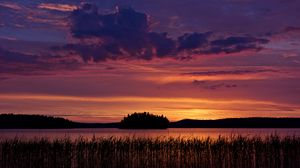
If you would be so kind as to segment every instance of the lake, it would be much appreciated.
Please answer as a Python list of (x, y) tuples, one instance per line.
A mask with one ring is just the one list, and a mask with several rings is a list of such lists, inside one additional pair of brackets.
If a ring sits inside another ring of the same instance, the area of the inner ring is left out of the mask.
[(50, 139), (70, 137), (71, 139), (75, 139), (79, 137), (90, 139), (95, 136), (96, 137), (109, 137), (113, 136), (118, 137), (158, 137), (162, 138), (169, 137), (180, 137), (187, 138), (192, 137), (205, 138), (209, 137), (214, 138), (221, 136), (228, 137), (241, 135), (251, 137), (256, 136), (265, 137), (269, 135), (277, 135), (281, 137), (288, 136), (300, 136), (300, 129), (298, 128), (287, 129), (283, 128), (257, 129), (258, 128), (253, 129), (237, 128), (171, 128), (163, 130), (155, 130), (151, 129), (143, 130), (123, 129), (111, 128), (90, 128), (86, 129), (81, 129), (0, 129), (0, 135), (1, 139), (11, 139), (17, 137), (23, 139), (31, 139), (44, 137)]

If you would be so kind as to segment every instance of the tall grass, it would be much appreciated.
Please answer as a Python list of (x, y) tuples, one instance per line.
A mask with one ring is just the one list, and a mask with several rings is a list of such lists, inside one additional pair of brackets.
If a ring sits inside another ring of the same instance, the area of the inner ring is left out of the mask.
[(0, 140), (0, 167), (3, 168), (104, 168), (120, 168), (124, 167), (145, 168), (151, 167), (186, 168), (198, 167), (209, 168), (250, 168), (259, 167), (282, 168), (291, 167), (300, 168), (300, 137), (289, 137), (281, 138), (277, 136), (270, 136), (263, 139), (259, 137), (240, 137), (226, 138), (220, 137), (216, 139), (180, 138), (136, 138), (132, 137), (124, 138), (118, 138), (114, 137), (106, 138), (94, 138), (90, 140), (79, 138), (74, 141), (67, 138), (63, 139), (49, 140), (45, 139), (23, 140), (17, 138), (10, 140)]

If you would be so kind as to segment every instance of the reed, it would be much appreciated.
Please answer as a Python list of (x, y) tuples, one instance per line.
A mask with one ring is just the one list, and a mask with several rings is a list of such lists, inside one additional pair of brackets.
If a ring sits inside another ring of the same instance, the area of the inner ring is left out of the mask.
[(42, 138), (31, 140), (23, 140), (18, 138), (7, 140), (0, 140), (0, 167), (3, 168), (104, 168), (120, 168), (124, 167), (129, 168), (139, 168), (166, 167), (179, 168), (183, 167), (188, 168), (198, 167), (202, 168), (250, 168), (261, 167), (280, 168), (291, 167), (300, 168), (300, 138), (294, 136), (281, 138), (277, 136), (270, 136), (265, 138), (236, 136), (230, 138), (220, 137), (216, 139), (207, 138), (201, 139), (195, 137), (185, 138), (180, 137), (176, 138), (145, 138), (131, 137), (119, 138), (117, 137), (85, 139), (81, 137), (74, 141), (68, 138), (51, 140)]

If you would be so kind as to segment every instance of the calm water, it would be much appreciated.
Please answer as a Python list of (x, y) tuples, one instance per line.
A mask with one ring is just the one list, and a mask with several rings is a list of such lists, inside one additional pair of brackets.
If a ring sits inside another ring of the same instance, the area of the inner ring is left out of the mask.
[(75, 139), (79, 137), (82, 137), (90, 139), (94, 136), (97, 137), (109, 137), (113, 136), (120, 137), (162, 137), (160, 138), (169, 137), (182, 137), (186, 138), (193, 137), (204, 138), (209, 137), (216, 138), (220, 135), (226, 137), (241, 135), (250, 137), (255, 136), (259, 136), (263, 137), (276, 134), (282, 137), (287, 136), (300, 136), (300, 129), (235, 129), (221, 128), (223, 129), (215, 128), (172, 128), (164, 130), (125, 130), (113, 128), (95, 128), (91, 129), (0, 129), (0, 135), (1, 139), (9, 139), (17, 137), (24, 139), (30, 139), (43, 137), (51, 139), (69, 137), (72, 139)]

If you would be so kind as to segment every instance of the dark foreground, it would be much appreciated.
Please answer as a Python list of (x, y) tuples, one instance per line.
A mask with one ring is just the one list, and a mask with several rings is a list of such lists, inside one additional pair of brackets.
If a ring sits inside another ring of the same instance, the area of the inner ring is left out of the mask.
[(209, 168), (228, 167), (228, 168), (267, 167), (273, 168), (280, 167), (291, 167), (300, 168), (300, 137), (292, 137), (280, 138), (276, 136), (270, 136), (265, 139), (240, 137), (211, 139), (203, 139), (191, 138), (187, 139), (179, 138), (153, 138), (100, 138), (88, 140), (80, 138), (75, 141), (68, 139), (53, 140), (39, 139), (27, 141), (18, 139), (10, 140), (1, 140), (0, 145), (0, 168), (58, 168), (62, 167), (67, 168), (79, 168), (130, 167), (142, 168), (153, 167), (169, 167), (173, 168), (180, 167), (205, 167)]

